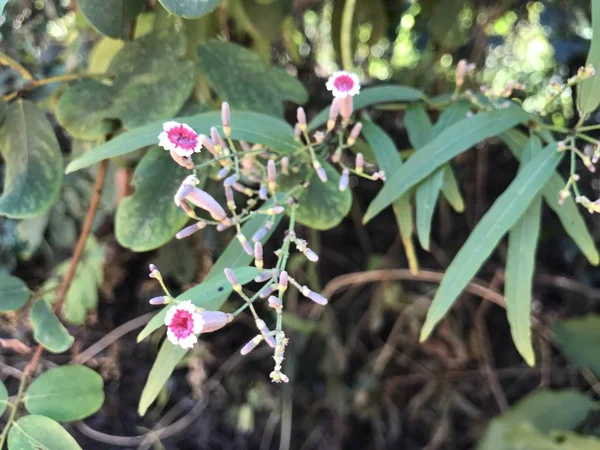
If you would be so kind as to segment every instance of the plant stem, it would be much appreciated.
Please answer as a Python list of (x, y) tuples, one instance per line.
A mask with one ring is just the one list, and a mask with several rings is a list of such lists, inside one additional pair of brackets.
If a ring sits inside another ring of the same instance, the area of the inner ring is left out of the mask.
[(92, 78), (110, 78), (112, 75), (104, 74), (67, 74), (53, 77), (51, 77), (39, 80), (33, 80), (21, 89), (13, 92), (4, 96), (2, 99), (5, 102), (11, 101), (20, 95), (26, 92), (37, 88), (46, 85), (59, 82), (64, 82), (77, 80), (81, 79)]
[(356, 0), (346, 0), (344, 6), (342, 14), (341, 28), (340, 43), (341, 47), (342, 65), (345, 70), (351, 71), (353, 66), (352, 61), (352, 25), (354, 13), (356, 5)]
[(9, 430), (14, 421), (23, 397), (28, 377), (24, 374), (21, 379), (19, 384), (17, 396), (15, 401), (11, 408), (11, 411), (9, 417), (0, 437), (0, 449), (2, 449), (4, 445)]

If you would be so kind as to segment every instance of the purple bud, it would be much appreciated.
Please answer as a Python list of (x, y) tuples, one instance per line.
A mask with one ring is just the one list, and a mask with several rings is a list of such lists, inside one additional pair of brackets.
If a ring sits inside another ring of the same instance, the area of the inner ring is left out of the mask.
[(240, 352), (242, 355), (246, 355), (256, 348), (256, 347), (263, 339), (262, 335), (257, 335), (251, 340), (243, 346)]
[(343, 192), (344, 191), (348, 188), (349, 182), (349, 170), (346, 168), (344, 168), (341, 175), (339, 182), (339, 190)]
[(283, 206), (280, 205), (269, 208), (256, 210), (258, 211), (255, 211), (260, 214), (271, 215), (277, 215), (283, 213), (285, 209)]
[(317, 177), (318, 176), (320, 180), (324, 183), (328, 181), (328, 178), (325, 170), (322, 166), (318, 165), (320, 166), (316, 168)]
[(253, 251), (252, 247), (244, 235), (240, 233), (239, 232), (236, 236), (241, 245), (245, 252), (249, 255), (253, 255)]
[(334, 98), (330, 107), (329, 114), (329, 118), (327, 124), (327, 131), (331, 131), (335, 126), (336, 121), (339, 114), (339, 107), (340, 101), (338, 97)]
[(238, 279), (234, 272), (229, 268), (224, 268), (224, 273), (227, 279), (232, 286), (237, 286), (240, 284)]
[(254, 255), (255, 259), (260, 260), (264, 259), (263, 258), (263, 248), (261, 243), (259, 242), (261, 241), (256, 241), (254, 247)]
[(231, 118), (230, 111), (230, 107), (228, 103), (223, 101), (221, 109), (221, 116), (223, 127), (224, 134), (229, 137), (230, 131), (230, 122)]
[(261, 333), (263, 337), (269, 346), (273, 348), (276, 346), (276, 342), (273, 336), (270, 335), (270, 331), (266, 325), (266, 323), (261, 319), (257, 319), (255, 322), (257, 328)]
[(342, 148), (340, 147), (337, 149), (336, 149), (331, 158), (331, 161), (335, 163), (339, 163), (341, 160), (342, 152)]
[[(212, 127), (210, 131), (211, 133), (211, 138), (215, 146), (215, 147), (219, 147), (219, 149), (224, 147), (224, 144), (217, 129), (218, 128)], [(220, 153), (220, 152), (221, 151), (217, 152)]]
[(280, 272), (279, 277), (279, 289), (280, 291), (284, 291), (287, 289), (289, 281), (289, 277), (288, 273), (285, 270)]
[(310, 248), (306, 248), (303, 253), (308, 260), (312, 262), (316, 262), (319, 260), (319, 256), (312, 250)]
[(362, 153), (357, 153), (356, 158), (355, 167), (355, 171), (359, 174), (363, 173), (364, 169), (364, 157)]
[(217, 177), (217, 179), (220, 180), (222, 179), (229, 173), (230, 169), (229, 167), (224, 167), (218, 172)]
[(174, 196), (174, 200), (175, 204), (179, 207), (181, 203), (181, 201), (187, 197), (192, 191), (194, 187), (194, 185), (185, 181), (189, 180), (186, 178), (182, 184), (180, 186), (176, 192)]
[(225, 179), (223, 184), (226, 186), (231, 186), (238, 181), (237, 175), (234, 174), (226, 178)]
[(321, 305), (325, 305), (329, 302), (326, 298), (319, 294), (311, 290), (306, 286), (303, 286), (301, 292), (304, 296), (308, 298), (314, 302)]
[(253, 235), (252, 240), (255, 242), (261, 241), (266, 235), (268, 231), (269, 230), (265, 227), (262, 227)]
[(170, 300), (170, 298), (166, 296), (156, 296), (158, 297), (151, 298), (148, 302), (152, 305), (162, 305), (168, 303)]
[(149, 267), (150, 272), (149, 277), (152, 278), (156, 278), (161, 275), (160, 274), (159, 270), (157, 268), (154, 264), (150, 264)]
[(353, 145), (360, 134), (360, 133), (362, 129), (362, 123), (358, 122), (354, 126), (351, 131), (347, 142), (349, 146), (350, 145)]
[(284, 175), (289, 175), (289, 158), (287, 157), (283, 157), (281, 160), (281, 170)]
[(202, 333), (206, 333), (213, 332), (222, 328), (233, 320), (234, 316), (229, 313), (225, 313), (221, 311), (201, 311), (202, 322), (203, 321)]
[(217, 201), (210, 195), (204, 191), (195, 187), (194, 187), (190, 193), (185, 198), (195, 205), (207, 211), (213, 218), (215, 220), (220, 222), (225, 220), (227, 218), (225, 211)]
[(181, 239), (185, 238), (202, 229), (206, 227), (207, 223), (205, 221), (201, 220), (187, 227), (186, 227), (177, 233), (176, 236), (177, 239)]
[(280, 300), (276, 297), (272, 295), (268, 298), (268, 302), (269, 306), (277, 310), (279, 310), (282, 308), (282, 304)]
[(215, 150), (213, 141), (207, 136), (203, 134), (199, 134), (199, 138), (204, 148), (206, 148), (212, 156), (216, 158), (219, 156), (217, 151)]
[(274, 191), (276, 186), (276, 170), (275, 161), (271, 159), (269, 159), (267, 163), (267, 177), (269, 190)]
[(275, 288), (275, 284), (271, 284), (271, 285), (263, 287), (260, 292), (259, 294), (260, 298), (264, 299), (266, 298), (274, 292)]
[(321, 131), (316, 131), (313, 136), (317, 144), (320, 144), (324, 142), (325, 138), (325, 133), (324, 133)]
[(269, 272), (261, 272), (259, 275), (254, 278), (254, 282), (259, 283), (265, 282), (266, 281), (272, 278), (273, 274)]
[(306, 130), (307, 126), (306, 115), (304, 110), (302, 107), (298, 107), (297, 110), (297, 120), (301, 131)]
[(264, 200), (268, 199), (267, 198), (267, 187), (265, 184), (261, 184), (258, 193), (259, 199)]

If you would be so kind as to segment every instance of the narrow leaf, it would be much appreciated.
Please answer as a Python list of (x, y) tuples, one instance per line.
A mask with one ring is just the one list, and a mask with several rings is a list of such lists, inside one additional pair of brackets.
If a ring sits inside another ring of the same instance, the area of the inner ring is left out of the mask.
[[(509, 233), (509, 239), (506, 268), (505, 291), (507, 316), (510, 326), (512, 338), (519, 352), (530, 366), (535, 365), (535, 357), (531, 340), (531, 326), (530, 322), (535, 256), (540, 231), (541, 215), (541, 195), (537, 195)], [(522, 168), (536, 155), (542, 151), (541, 141), (536, 136), (531, 136), (520, 163)]]
[[(354, 109), (356, 110), (381, 103), (400, 101), (410, 102), (424, 99), (425, 95), (420, 91), (411, 87), (399, 85), (389, 85), (385, 86), (371, 87), (362, 89), (359, 95), (354, 97), (353, 101)], [(316, 115), (309, 123), (309, 129), (314, 129), (326, 123), (329, 115), (329, 106)]]
[(436, 325), (443, 317), (466, 286), (492, 252), (500, 240), (513, 225), (517, 222), (547, 181), (562, 159), (563, 153), (556, 151), (558, 145), (552, 144), (547, 146), (527, 164), (523, 168), (504, 192), (494, 203), (475, 228), (448, 268), (440, 286), (436, 293), (421, 332), (421, 340), (425, 340), (431, 333)]
[(2, 275), (0, 278), (0, 311), (13, 311), (18, 309), (25, 305), (31, 294), (26, 284), (20, 279), (16, 277), (8, 275)]
[(8, 434), (8, 450), (82, 450), (73, 437), (57, 422), (47, 417), (40, 415), (27, 415), (18, 419), (11, 427)]
[(458, 182), (450, 165), (448, 164), (443, 168), (444, 174), (444, 178), (442, 188), (442, 192), (444, 196), (448, 202), (456, 212), (461, 213), (465, 210), (465, 205), (464, 200), (459, 187)]
[(3, 415), (7, 408), (8, 404), (8, 392), (6, 387), (4, 383), (0, 381), (0, 416)]
[(590, 78), (581, 82), (578, 92), (578, 104), (582, 117), (594, 111), (600, 103), (600, 0), (591, 0), (592, 20), (592, 26), (593, 34), (591, 43), (587, 58), (586, 65), (592, 65), (597, 73)]
[[(564, 229), (584, 254), (591, 264), (596, 265), (600, 264), (600, 256), (596, 247), (593, 236), (590, 233), (582, 215), (581, 210), (575, 202), (572, 197), (568, 197), (562, 206), (558, 204), (559, 192), (565, 187), (565, 182), (561, 176), (557, 173), (553, 173), (548, 181), (543, 187), (542, 192), (546, 203), (557, 215)], [(528, 138), (522, 132), (513, 129), (505, 132), (500, 135), (501, 139), (503, 140), (517, 159), (521, 159), (521, 153)]]
[(34, 334), (34, 339), (52, 353), (61, 353), (67, 350), (72, 346), (74, 339), (69, 333), (56, 316), (53, 311), (49, 303), (45, 299), (40, 299), (32, 307), (30, 313), (30, 319)]
[(439, 167), (467, 149), (481, 141), (529, 119), (529, 114), (519, 107), (513, 106), (509, 108), (480, 113), (470, 118), (467, 118), (448, 128), (412, 156), (403, 167), (392, 176), (370, 205), (363, 220), (366, 223), (378, 214), (400, 196), (429, 175)]
[(428, 143), (432, 136), (433, 126), (424, 106), (421, 104), (415, 104), (408, 107), (404, 115), (404, 124), (408, 137), (409, 141), (414, 149), (417, 150), (423, 147)]

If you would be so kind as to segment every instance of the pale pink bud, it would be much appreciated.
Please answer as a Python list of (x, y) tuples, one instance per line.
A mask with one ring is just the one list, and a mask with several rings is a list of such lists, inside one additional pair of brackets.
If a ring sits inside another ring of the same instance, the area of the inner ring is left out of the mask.
[(220, 180), (224, 178), (229, 173), (230, 169), (230, 167), (224, 167), (218, 172), (217, 177), (217, 179)]
[(275, 289), (275, 285), (273, 284), (271, 284), (271, 285), (263, 287), (260, 292), (259, 295), (260, 298), (264, 299), (266, 298), (273, 293)]
[(353, 127), (350, 133), (347, 141), (347, 145), (351, 146), (355, 143), (362, 129), (362, 123), (358, 122)]
[(269, 230), (265, 227), (262, 227), (253, 235), (252, 240), (255, 242), (261, 241), (266, 235), (268, 231)]
[(325, 139), (325, 133), (321, 131), (316, 131), (313, 136), (315, 140), (316, 143), (319, 144), (323, 143)]
[(257, 319), (255, 322), (257, 328), (260, 332), (268, 345), (273, 348), (276, 346), (276, 342), (273, 336), (271, 334), (270, 336), (270, 331), (266, 325), (266, 323), (261, 319)]
[(289, 158), (287, 157), (283, 157), (281, 160), (281, 170), (284, 175), (289, 175)]
[(230, 111), (230, 107), (228, 103), (223, 101), (221, 109), (221, 114), (223, 129), (223, 131), (226, 137), (230, 137), (231, 135), (231, 131), (230, 122), (231, 118)]
[(340, 114), (343, 120), (347, 122), (350, 118), (353, 112), (353, 97), (349, 95), (344, 98), (342, 98), (341, 97), (339, 106), (340, 108)]
[(355, 167), (355, 171), (359, 174), (363, 173), (364, 169), (364, 157), (362, 153), (357, 153), (356, 158)]
[(205, 221), (201, 220), (183, 229), (176, 234), (176, 238), (178, 239), (182, 239), (187, 237), (200, 230), (206, 227), (207, 223)]
[(263, 249), (262, 245), (260, 241), (256, 241), (254, 245), (254, 251), (255, 265), (260, 271), (263, 267)]
[(225, 211), (217, 201), (210, 195), (206, 192), (200, 189), (193, 187), (192, 191), (186, 196), (186, 200), (190, 201), (193, 204), (207, 211), (211, 216), (215, 220), (220, 222), (227, 218)]
[(174, 201), (177, 206), (181, 206), (181, 201), (187, 197), (191, 193), (194, 188), (195, 183), (196, 179), (193, 175), (189, 177), (186, 177), (176, 192), (174, 196)]
[(233, 270), (229, 268), (224, 268), (224, 273), (227, 279), (234, 289), (234, 290), (238, 290), (242, 288), (237, 277), (233, 271)]
[(273, 277), (273, 274), (269, 272), (263, 272), (254, 278), (254, 282), (259, 283), (265, 282)]
[(240, 352), (242, 355), (246, 355), (256, 348), (260, 343), (263, 339), (262, 335), (257, 335), (251, 340), (243, 346)]
[(255, 211), (260, 214), (271, 215), (275, 215), (283, 213), (285, 209), (283, 206), (280, 205), (269, 208), (256, 210), (258, 211)]
[(276, 188), (276, 168), (275, 161), (271, 159), (269, 159), (267, 163), (267, 175), (268, 187), (271, 192), (274, 192)]
[(232, 209), (235, 209), (234, 200), (234, 196), (233, 191), (230, 185), (225, 185), (224, 188), (225, 190), (226, 200), (228, 204), (233, 204), (234, 208)]
[(327, 124), (327, 130), (330, 131), (334, 129), (336, 121), (339, 114), (340, 106), (340, 99), (336, 97), (335, 97), (332, 102), (330, 107), (329, 114), (329, 118)]
[(308, 298), (314, 302), (321, 305), (325, 305), (329, 302), (326, 298), (319, 294), (311, 290), (306, 286), (303, 286), (301, 292), (304, 296)]
[(468, 65), (467, 60), (463, 59), (462, 59), (457, 63), (455, 77), (455, 82), (458, 87), (460, 87), (464, 84), (465, 78), (468, 72)]
[(170, 299), (169, 297), (165, 296), (156, 296), (158, 297), (151, 298), (148, 302), (152, 305), (163, 305), (169, 303)]
[(278, 287), (280, 291), (284, 291), (287, 289), (289, 281), (289, 276), (288, 274), (285, 270), (280, 272), (279, 277), (279, 285)]
[(234, 174), (230, 176), (224, 179), (224, 186), (231, 186), (238, 181), (238, 179), (237, 175)]
[(277, 310), (281, 310), (282, 306), (282, 304), (278, 297), (272, 295), (268, 298), (268, 302), (269, 306)]
[(149, 275), (150, 278), (158, 278), (160, 277), (160, 273), (156, 266), (154, 264), (150, 264), (149, 267), (150, 272)]
[(203, 320), (202, 333), (206, 333), (213, 332), (222, 328), (234, 319), (233, 315), (219, 311), (202, 311), (200, 314)]
[(213, 141), (207, 136), (203, 134), (202, 133), (199, 137), (199, 138), (204, 148), (206, 148), (216, 159), (219, 155), (219, 152), (216, 151), (214, 145)]
[(306, 115), (304, 110), (302, 107), (298, 107), (297, 110), (297, 120), (299, 127), (301, 131), (306, 131), (307, 127)]
[(218, 131), (216, 127), (212, 127), (210, 131), (211, 133), (211, 138), (214, 144), (216, 152), (220, 153), (222, 148), (225, 146), (223, 140), (222, 140)]
[(170, 154), (173, 160), (179, 165), (185, 168), (189, 169), (193, 169), (194, 165), (190, 157), (186, 157), (179, 154), (174, 150), (170, 150)]
[(236, 236), (242, 247), (245, 252), (249, 255), (253, 255), (253, 251), (252, 247), (249, 243), (245, 236), (241, 233), (238, 233)]
[(267, 187), (264, 183), (260, 185), (258, 193), (259, 199), (264, 200), (268, 199), (267, 198)]
[(349, 182), (349, 170), (346, 168), (344, 168), (341, 175), (339, 182), (339, 190), (343, 192), (344, 191), (348, 188)]
[(310, 248), (306, 248), (303, 253), (308, 260), (312, 262), (316, 262), (319, 260), (319, 256), (312, 250)]
[(300, 141), (301, 136), (301, 132), (300, 125), (297, 123), (296, 122), (294, 129), (294, 138), (296, 141)]
[(331, 161), (335, 163), (339, 163), (341, 160), (342, 153), (342, 149), (341, 147), (336, 149), (331, 158)]
[(249, 144), (245, 141), (239, 141), (241, 147), (244, 152), (251, 151), (251, 148)]

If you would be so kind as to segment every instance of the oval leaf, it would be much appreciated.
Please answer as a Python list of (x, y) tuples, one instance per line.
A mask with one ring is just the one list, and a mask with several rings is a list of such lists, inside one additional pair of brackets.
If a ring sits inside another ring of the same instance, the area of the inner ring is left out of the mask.
[(193, 19), (201, 17), (209, 13), (219, 6), (222, 0), (160, 0), (161, 4), (172, 14), (183, 17), (187, 19)]
[(57, 367), (41, 374), (29, 387), (25, 395), (25, 405), (29, 413), (43, 415), (58, 421), (64, 422), (80, 420), (90, 416), (100, 409), (104, 401), (104, 385), (102, 377), (92, 369), (79, 365), (66, 365)]
[(189, 173), (186, 169), (173, 162), (169, 153), (160, 147), (152, 147), (142, 159), (134, 171), (133, 182), (135, 190), (134, 194), (123, 199), (118, 206), (115, 222), (115, 232), (118, 242), (123, 246), (137, 252), (151, 250), (159, 247), (171, 240), (187, 221), (188, 217), (185, 212), (176, 206), (173, 200), (174, 195), (182, 181)]
[(43, 112), (32, 103), (25, 100), (18, 100), (10, 105), (0, 131), (0, 151), (5, 161), (4, 189), (0, 201), (0, 215), (16, 218), (28, 218), (40, 215), (50, 208), (58, 198), (62, 181), (63, 161), (59, 145), (51, 125)]
[(472, 117), (463, 120), (448, 128), (410, 157), (400, 170), (393, 174), (369, 206), (363, 220), (366, 223), (412, 187), (424, 179), (440, 166), (479, 142), (527, 120), (531, 116), (520, 107), (513, 106), (505, 109), (479, 113)]
[(26, 284), (20, 279), (16, 277), (8, 275), (2, 275), (0, 278), (0, 311), (13, 311), (18, 309), (25, 305), (31, 294)]
[[(387, 85), (385, 86), (370, 87), (362, 89), (359, 95), (354, 98), (353, 104), (355, 110), (378, 104), (397, 101), (410, 102), (424, 99), (425, 95), (420, 91), (412, 87), (399, 85)], [(316, 115), (309, 123), (309, 129), (314, 129), (326, 123), (329, 115), (329, 106)]]
[(79, 0), (78, 4), (82, 13), (94, 28), (103, 34), (118, 39), (126, 39), (128, 36), (128, 28), (136, 17), (144, 9), (145, 0)]
[(57, 422), (47, 417), (39, 415), (27, 415), (17, 420), (11, 427), (8, 434), (8, 450), (82, 450), (73, 437)]
[(581, 82), (578, 92), (578, 104), (582, 117), (594, 111), (600, 104), (600, 13), (600, 0), (591, 0), (592, 18), (592, 24), (593, 34), (590, 48), (588, 54), (586, 65), (592, 65), (597, 73), (590, 78)]
[(61, 353), (67, 350), (72, 346), (74, 339), (69, 333), (56, 316), (53, 311), (49, 303), (43, 299), (39, 299), (32, 307), (30, 313), (30, 319), (34, 334), (34, 339), (52, 353)]
[(546, 147), (528, 163), (519, 172), (508, 188), (504, 192), (494, 203), (490, 209), (479, 222), (446, 271), (444, 277), (429, 309), (426, 320), (421, 331), (421, 340), (425, 340), (431, 333), (436, 325), (446, 313), (471, 279), (475, 276), (480, 267), (490, 255), (502, 237), (517, 222), (550, 177), (562, 159), (563, 153), (557, 151), (557, 144), (551, 144)]
[[(153, 365), (141, 395), (138, 407), (138, 412), (142, 417), (157, 397), (178, 363), (184, 357), (188, 350), (175, 346), (165, 339)], [(206, 280), (222, 275), (225, 268), (237, 268), (248, 265), (253, 257), (242, 250), (239, 240), (233, 239), (207, 275)], [(272, 219), (257, 214), (242, 227), (243, 234), (249, 238), (259, 229), (263, 226), (266, 221)], [(220, 296), (210, 300), (212, 308), (218, 310), (226, 300), (232, 291), (231, 286), (224, 289)], [(274, 224), (270, 229), (264, 239), (268, 239), (275, 230), (282, 217), (281, 213), (274, 220)]]
[(563, 353), (567, 355), (578, 364), (593, 371), (598, 376), (600, 376), (600, 355), (598, 350), (600, 343), (600, 316), (596, 314), (588, 314), (584, 316), (560, 321), (554, 324), (552, 329)]
[[(285, 153), (292, 153), (296, 151), (299, 145), (293, 138), (293, 129), (284, 121), (267, 115), (251, 112), (233, 111), (232, 116), (232, 139), (262, 144), (273, 150)], [(90, 166), (102, 160), (123, 155), (134, 151), (140, 148), (156, 144), (158, 140), (157, 137), (162, 130), (163, 120), (123, 133), (71, 162), (66, 169), (68, 173)], [(220, 111), (214, 111), (193, 116), (175, 118), (176, 121), (186, 123), (197, 131), (206, 133), (213, 125), (222, 132)]]

